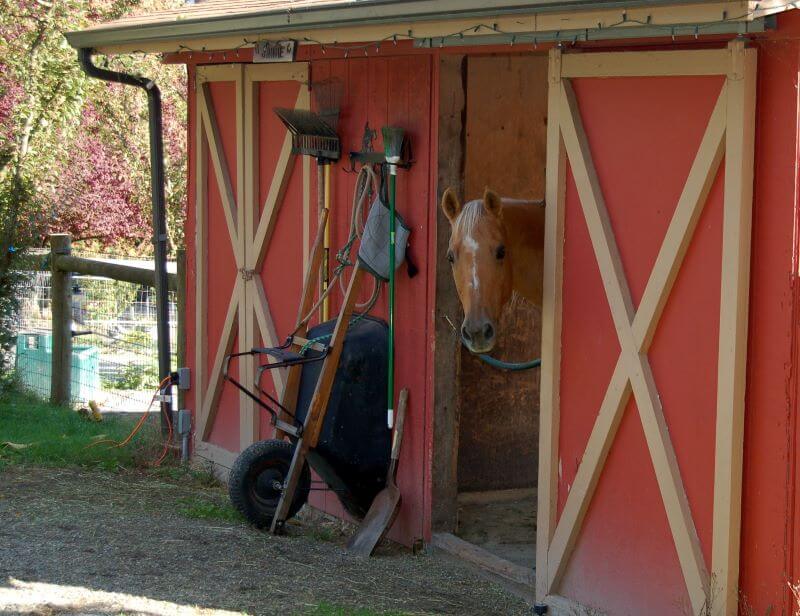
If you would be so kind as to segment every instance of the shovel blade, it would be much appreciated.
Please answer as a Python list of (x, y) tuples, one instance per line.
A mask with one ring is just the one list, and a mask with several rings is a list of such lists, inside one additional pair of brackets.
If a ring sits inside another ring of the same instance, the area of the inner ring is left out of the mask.
[(399, 488), (391, 481), (374, 499), (359, 528), (347, 544), (348, 553), (366, 557), (370, 556), (378, 543), (391, 525), (398, 511), (401, 498)]

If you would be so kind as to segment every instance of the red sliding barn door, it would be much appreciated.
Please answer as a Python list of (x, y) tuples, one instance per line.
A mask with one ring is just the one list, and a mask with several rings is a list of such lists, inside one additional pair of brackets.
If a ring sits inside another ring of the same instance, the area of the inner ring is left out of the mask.
[[(262, 345), (273, 346), (291, 329), (293, 316), (283, 309), (273, 314), (271, 303), (287, 308), (295, 301), (277, 301), (282, 297), (297, 298), (304, 252), (299, 230), (284, 228), (280, 238), (275, 237), (281, 206), (294, 207), (308, 202), (308, 176), (291, 153), (289, 134), (272, 112), (273, 107), (308, 108), (307, 65), (301, 63), (276, 65), (223, 65), (198, 67), (196, 75), (195, 159), (196, 231), (195, 364), (196, 452), (229, 468), (236, 453), (263, 436), (259, 410), (251, 399), (222, 378), (226, 354)], [(245, 357), (231, 363), (231, 374), (252, 390), (256, 368), (253, 358)], [(274, 394), (281, 394), (285, 376), (281, 370), (267, 373), (260, 385)]]
[(614, 614), (650, 614), (701, 613), (707, 604), (714, 614), (734, 615), (737, 607), (743, 416), (752, 188), (755, 87), (755, 52), (736, 42), (721, 50), (566, 54), (554, 50), (550, 57), (547, 186), (547, 211), (537, 563), (537, 596), (556, 612), (589, 605)]

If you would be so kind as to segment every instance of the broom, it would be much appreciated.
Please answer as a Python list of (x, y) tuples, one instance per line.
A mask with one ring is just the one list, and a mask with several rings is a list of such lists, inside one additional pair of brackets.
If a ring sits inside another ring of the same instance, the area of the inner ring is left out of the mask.
[(388, 352), (388, 392), (387, 423), (390, 430), (393, 426), (394, 422), (394, 322), (395, 300), (395, 259), (396, 255), (395, 230), (396, 180), (398, 165), (401, 160), (404, 133), (403, 128), (388, 126), (382, 128), (385, 159), (389, 166), (389, 272), (388, 311), (389, 329)]

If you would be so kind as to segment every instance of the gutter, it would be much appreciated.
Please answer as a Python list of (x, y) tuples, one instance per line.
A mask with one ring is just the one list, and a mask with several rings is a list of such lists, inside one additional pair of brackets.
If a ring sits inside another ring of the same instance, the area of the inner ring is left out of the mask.
[[(81, 47), (78, 51), (78, 58), (82, 69), (88, 76), (109, 82), (138, 87), (147, 92), (149, 123), (151, 175), (151, 192), (155, 257), (154, 278), (156, 297), (158, 362), (160, 382), (171, 375), (168, 300), (167, 245), (162, 119), (162, 108), (160, 90), (152, 80), (142, 77), (101, 68), (94, 64), (92, 60), (93, 49)], [(161, 412), (162, 430), (166, 431), (172, 421), (172, 408), (171, 397), (161, 397)]]
[[(478, 0), (362, 0), (358, 1), (323, 3), (291, 9), (248, 11), (224, 15), (208, 15), (199, 11), (194, 16), (191, 9), (174, 15), (171, 19), (152, 23), (120, 22), (65, 34), (70, 45), (76, 48), (141, 44), (192, 39), (304, 31), (318, 29), (333, 29), (358, 26), (401, 24), (459, 19), (489, 19), (513, 16), (530, 17), (543, 13), (569, 13), (584, 10), (630, 9), (655, 8), (661, 6), (703, 4), (697, 0), (507, 0), (495, 3)], [(738, 12), (742, 2), (730, 2), (732, 12)]]

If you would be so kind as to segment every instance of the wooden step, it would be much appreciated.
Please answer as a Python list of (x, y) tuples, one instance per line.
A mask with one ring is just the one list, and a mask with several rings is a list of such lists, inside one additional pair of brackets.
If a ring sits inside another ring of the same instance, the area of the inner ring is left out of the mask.
[(521, 585), (533, 587), (535, 580), (535, 574), (534, 570), (526, 568), (499, 557), (476, 545), (468, 542), (450, 533), (434, 533), (431, 538), (431, 544), (434, 548), (439, 549), (457, 558), (475, 565), (489, 572)]

